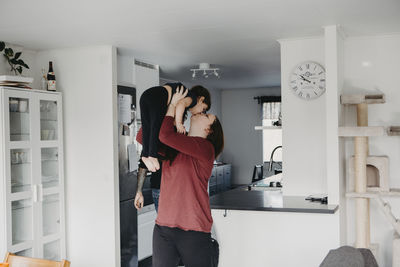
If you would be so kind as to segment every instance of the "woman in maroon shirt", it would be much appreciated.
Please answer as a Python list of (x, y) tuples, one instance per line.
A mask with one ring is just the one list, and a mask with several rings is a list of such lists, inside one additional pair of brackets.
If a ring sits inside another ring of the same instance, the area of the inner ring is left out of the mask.
[(221, 153), (224, 143), (223, 130), (218, 118), (212, 114), (198, 114), (191, 117), (190, 129), (187, 136), (176, 132), (174, 126), (175, 106), (178, 101), (186, 95), (182, 89), (173, 96), (162, 124), (159, 136), (160, 141), (176, 151), (173, 157), (163, 163), (159, 209), (153, 234), (153, 267), (176, 267), (181, 257), (186, 267), (203, 267), (212, 266), (212, 248), (211, 233), (212, 220), (207, 189), (213, 166), (214, 159)]

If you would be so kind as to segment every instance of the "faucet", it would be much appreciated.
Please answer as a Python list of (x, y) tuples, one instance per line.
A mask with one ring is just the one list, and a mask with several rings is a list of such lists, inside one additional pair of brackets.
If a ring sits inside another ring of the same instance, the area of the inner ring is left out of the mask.
[(276, 147), (275, 147), (271, 153), (269, 162), (269, 166), (268, 171), (272, 171), (273, 160), (273, 156), (275, 152), (278, 148), (282, 148), (282, 146), (278, 146)]

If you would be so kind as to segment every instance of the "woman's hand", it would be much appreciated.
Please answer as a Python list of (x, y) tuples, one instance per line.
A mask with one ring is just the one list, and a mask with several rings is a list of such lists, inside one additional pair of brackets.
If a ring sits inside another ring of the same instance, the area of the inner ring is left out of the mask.
[(137, 192), (135, 197), (134, 204), (135, 208), (139, 210), (141, 210), (142, 207), (143, 209), (144, 202), (144, 198), (142, 192)]
[(176, 91), (172, 97), (170, 104), (176, 107), (177, 103), (182, 99), (185, 98), (188, 92), (187, 88), (186, 91), (183, 86), (181, 86), (177, 88)]

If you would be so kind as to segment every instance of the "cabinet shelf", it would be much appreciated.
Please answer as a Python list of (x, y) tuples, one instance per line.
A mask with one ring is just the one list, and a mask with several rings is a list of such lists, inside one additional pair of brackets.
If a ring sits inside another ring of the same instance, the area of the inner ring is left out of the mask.
[(12, 193), (25, 192), (31, 190), (32, 186), (30, 184), (26, 184), (16, 183), (15, 184), (11, 184), (11, 189)]
[(29, 112), (28, 111), (24, 112), (16, 111), (9, 111), (11, 115), (12, 114), (29, 114)]
[(24, 162), (22, 163), (11, 163), (12, 166), (24, 165), (28, 165), (32, 163), (30, 162)]
[(282, 126), (255, 126), (254, 129), (257, 130), (281, 130), (282, 128)]

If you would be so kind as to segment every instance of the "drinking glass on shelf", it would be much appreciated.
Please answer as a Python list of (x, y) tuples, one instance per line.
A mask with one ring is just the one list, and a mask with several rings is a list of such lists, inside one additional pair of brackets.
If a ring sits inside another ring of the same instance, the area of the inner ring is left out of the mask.
[(12, 152), (11, 155), (11, 163), (13, 164), (17, 164), (19, 160), (18, 158), (18, 154), (17, 153), (19, 152)]
[(22, 100), (20, 100), (19, 103), (18, 108), (19, 112), (23, 113), (27, 112), (28, 108), (28, 101), (24, 99)]
[(49, 136), (50, 130), (46, 129), (42, 130), (41, 131), (41, 140), (49, 140)]
[(16, 112), (18, 111), (18, 107), (19, 103), (18, 99), (16, 99), (10, 98), (9, 102), (9, 106), (10, 112)]
[(19, 152), (19, 163), (26, 163), (27, 161), (27, 153), (25, 152)]
[(51, 102), (47, 102), (46, 107), (46, 112), (50, 112), (51, 110)]

